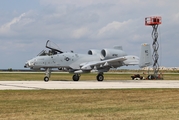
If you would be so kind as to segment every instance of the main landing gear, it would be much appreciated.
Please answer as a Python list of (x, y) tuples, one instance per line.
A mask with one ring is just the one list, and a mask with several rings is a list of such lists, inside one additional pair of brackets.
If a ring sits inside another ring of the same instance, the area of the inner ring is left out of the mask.
[(103, 81), (104, 79), (103, 73), (99, 73), (96, 77), (97, 80), (99, 81)]
[(79, 81), (80, 75), (78, 74), (74, 74), (72, 78), (74, 82), (75, 81)]
[[(96, 77), (97, 81), (103, 81), (104, 79), (103, 73), (99, 73)], [(80, 75), (78, 74), (74, 74), (72, 78), (74, 82), (75, 81), (79, 81), (80, 77)]]

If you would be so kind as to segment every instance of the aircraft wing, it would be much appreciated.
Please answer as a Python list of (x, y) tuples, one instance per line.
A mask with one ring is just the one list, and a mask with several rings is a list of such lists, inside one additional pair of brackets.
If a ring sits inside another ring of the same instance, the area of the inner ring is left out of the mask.
[(117, 57), (119, 58), (115, 58), (101, 61), (95, 61), (81, 64), (81, 69), (84, 70), (89, 70), (94, 68), (95, 67), (100, 68), (110, 66), (114, 63), (118, 62), (122, 62), (126, 60), (126, 58), (124, 57)]
[(139, 58), (136, 56), (125, 56), (123, 57), (119, 57), (106, 60), (100, 61), (95, 61), (81, 64), (81, 69), (84, 70), (90, 70), (94, 68), (95, 67), (98, 69), (108, 67), (108, 68), (111, 67), (116, 67), (114, 68), (119, 67), (125, 65), (135, 65), (139, 64)]

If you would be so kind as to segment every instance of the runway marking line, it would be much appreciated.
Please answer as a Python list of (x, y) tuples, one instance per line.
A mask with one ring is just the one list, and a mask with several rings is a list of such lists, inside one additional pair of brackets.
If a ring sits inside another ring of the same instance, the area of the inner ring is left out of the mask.
[(17, 85), (7, 84), (0, 84), (0, 86), (6, 86), (13, 87), (22, 88), (35, 89), (41, 90), (45, 88), (34, 87), (24, 86)]

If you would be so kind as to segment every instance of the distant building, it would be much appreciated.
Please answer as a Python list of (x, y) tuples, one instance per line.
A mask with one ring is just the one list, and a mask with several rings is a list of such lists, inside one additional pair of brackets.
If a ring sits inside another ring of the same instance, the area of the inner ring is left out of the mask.
[[(179, 70), (179, 67), (166, 67), (162, 66), (158, 68), (160, 69), (158, 70), (169, 70), (174, 71), (175, 70)], [(140, 70), (153, 70), (153, 68), (151, 67), (145, 67)]]

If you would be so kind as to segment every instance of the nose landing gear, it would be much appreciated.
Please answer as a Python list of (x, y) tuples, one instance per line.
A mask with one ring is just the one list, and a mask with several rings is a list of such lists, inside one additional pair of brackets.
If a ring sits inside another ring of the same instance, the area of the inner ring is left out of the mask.
[(45, 76), (44, 79), (45, 82), (48, 82), (49, 81), (49, 77)]
[(47, 82), (48, 82), (51, 74), (51, 68), (47, 68), (45, 72), (45, 74), (44, 81)]

